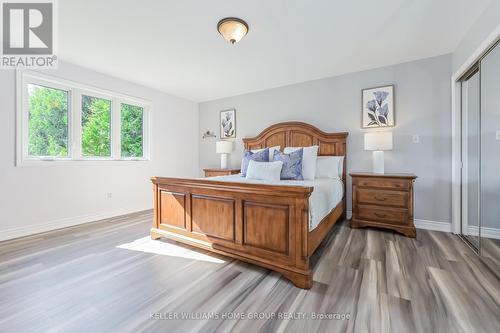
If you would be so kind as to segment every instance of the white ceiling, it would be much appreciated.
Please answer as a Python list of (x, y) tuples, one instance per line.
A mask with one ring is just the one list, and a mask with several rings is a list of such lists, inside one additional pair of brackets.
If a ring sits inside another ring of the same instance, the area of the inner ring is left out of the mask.
[[(199, 102), (321, 78), (449, 53), (454, 51), (460, 40), (491, 0), (245, 0), (141, 0), (59, 0), (59, 53), (61, 59), (108, 74), (145, 85), (175, 95)], [(227, 16), (236, 16), (248, 21), (250, 32), (240, 43), (233, 46), (223, 40), (216, 30), (217, 21)]]

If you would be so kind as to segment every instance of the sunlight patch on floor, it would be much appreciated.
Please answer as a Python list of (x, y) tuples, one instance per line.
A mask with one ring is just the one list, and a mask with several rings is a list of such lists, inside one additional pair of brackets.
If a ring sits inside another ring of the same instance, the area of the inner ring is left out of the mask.
[(177, 257), (189, 259), (209, 262), (216, 263), (220, 264), (226, 261), (199, 252), (187, 249), (181, 246), (157, 240), (152, 240), (149, 235), (129, 243), (122, 244), (117, 246), (117, 248), (143, 252), (148, 253)]

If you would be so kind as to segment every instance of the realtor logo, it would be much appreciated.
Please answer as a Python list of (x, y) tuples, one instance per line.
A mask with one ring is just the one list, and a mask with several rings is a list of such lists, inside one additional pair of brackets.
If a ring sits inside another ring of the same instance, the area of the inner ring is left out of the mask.
[(57, 58), (54, 54), (55, 11), (54, 10), (55, 4), (53, 0), (22, 2), (6, 0), (2, 2), (2, 52), (1, 67), (6, 68), (55, 68), (57, 64)]

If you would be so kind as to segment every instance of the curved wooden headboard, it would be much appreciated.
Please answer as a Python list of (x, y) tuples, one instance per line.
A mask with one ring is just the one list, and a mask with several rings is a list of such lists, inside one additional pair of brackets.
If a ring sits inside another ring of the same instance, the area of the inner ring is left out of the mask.
[[(331, 133), (324, 132), (309, 124), (301, 122), (284, 122), (270, 126), (263, 131), (256, 137), (243, 139), (245, 149), (256, 149), (277, 146), (281, 146), (282, 151), (284, 147), (303, 147), (315, 145), (319, 146), (318, 156), (346, 156), (347, 152), (346, 146), (347, 132)], [(344, 158), (344, 165), (342, 178), (345, 184), (346, 176), (346, 158)]]

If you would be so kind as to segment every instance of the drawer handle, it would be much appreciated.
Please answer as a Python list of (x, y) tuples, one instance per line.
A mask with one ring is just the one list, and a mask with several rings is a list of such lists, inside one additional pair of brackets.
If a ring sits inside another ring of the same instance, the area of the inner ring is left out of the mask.
[(380, 218), (382, 218), (386, 217), (386, 214), (374, 212), (374, 215)]
[(378, 201), (384, 201), (387, 199), (385, 197), (381, 197), (375, 196), (375, 199)]

